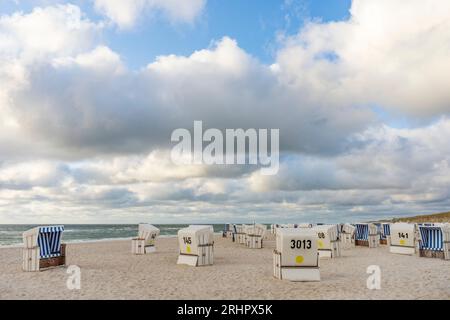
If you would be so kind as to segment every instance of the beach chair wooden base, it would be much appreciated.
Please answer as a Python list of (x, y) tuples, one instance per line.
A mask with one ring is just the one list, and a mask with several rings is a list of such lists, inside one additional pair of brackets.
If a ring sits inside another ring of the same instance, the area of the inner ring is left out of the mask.
[(380, 245), (388, 245), (388, 243), (387, 239), (380, 239)]
[(362, 246), (369, 247), (369, 241), (367, 240), (355, 240), (355, 246)]
[(333, 257), (332, 250), (323, 250), (320, 249), (318, 250), (319, 254), (319, 258), (322, 259), (326, 259), (330, 258), (331, 259)]
[(433, 258), (444, 259), (445, 257), (444, 252), (442, 251), (437, 251), (421, 249), (419, 251), (419, 255), (420, 257)]
[(304, 268), (294, 267), (290, 268), (288, 267), (284, 267), (282, 268), (281, 269), (281, 278), (282, 280), (286, 280), (294, 282), (314, 282), (321, 281), (319, 268)]
[(198, 266), (202, 266), (213, 265), (214, 255), (214, 249), (213, 244), (208, 244), (206, 245), (200, 245), (198, 248), (198, 255), (180, 254), (178, 258), (177, 264), (183, 264), (196, 267)]
[(415, 255), (416, 253), (415, 247), (408, 247), (394, 246), (390, 246), (389, 251), (390, 249), (390, 253), (408, 255)]
[(146, 246), (145, 249), (145, 254), (149, 254), (157, 252), (156, 251), (156, 250), (155, 246)]
[(273, 253), (273, 265), (274, 269), (273, 276), (278, 279), (282, 280), (286, 280), (296, 282), (313, 282), (321, 280), (319, 267), (281, 267), (281, 253), (275, 250)]
[(45, 258), (40, 258), (40, 247), (28, 248), (23, 248), (23, 271), (28, 272), (34, 272), (43, 271), (54, 268), (59, 267), (65, 267), (66, 259), (66, 254), (65, 256), (66, 249), (66, 245), (61, 243), (61, 255), (57, 257)]
[(180, 254), (178, 258), (177, 264), (193, 266), (194, 267), (196, 267), (198, 263), (198, 256)]
[(369, 239), (367, 240), (355, 240), (355, 245), (358, 246), (365, 246), (371, 248), (375, 248), (379, 246), (379, 240), (377, 236), (369, 236)]

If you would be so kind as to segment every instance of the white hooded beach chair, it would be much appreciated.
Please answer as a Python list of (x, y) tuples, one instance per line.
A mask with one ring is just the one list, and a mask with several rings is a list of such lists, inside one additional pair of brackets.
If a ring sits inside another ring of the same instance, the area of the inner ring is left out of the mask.
[(235, 233), (236, 238), (236, 242), (239, 244), (246, 244), (246, 225), (237, 225), (236, 228), (236, 235)]
[(355, 245), (358, 246), (367, 246), (370, 248), (375, 248), (379, 246), (380, 242), (380, 236), (378, 232), (378, 229), (376, 225), (371, 223), (360, 223), (355, 225), (356, 229), (355, 238)]
[(283, 279), (291, 281), (320, 281), (319, 256), (317, 245), (318, 238), (316, 233), (313, 229), (291, 228), (282, 228), (277, 231), (276, 240), (276, 250), (273, 251), (273, 256), (274, 278)]
[(431, 225), (418, 225), (419, 233), (419, 253), (421, 257), (438, 258), (450, 260), (450, 228), (448, 224), (435, 224)]
[(23, 241), (24, 245), (23, 252), (23, 270), (29, 272), (40, 271), (54, 267), (65, 266), (66, 258), (66, 245), (61, 243), (64, 230), (64, 226), (42, 226), (34, 228), (23, 233)]
[(177, 264), (186, 264), (192, 266), (200, 266), (211, 265), (213, 264), (214, 250), (214, 235), (212, 226), (198, 225), (192, 225), (178, 231), (178, 239), (180, 252)]
[(354, 247), (355, 245), (355, 239), (356, 227), (350, 224), (347, 223), (342, 226), (341, 239), (342, 248), (345, 249), (349, 249)]
[(139, 224), (138, 231), (138, 238), (132, 239), (132, 253), (137, 255), (141, 255), (149, 253), (152, 253), (156, 251), (155, 246), (155, 241), (156, 237), (160, 234), (160, 230), (156, 227), (150, 224)]
[(394, 223), (390, 225), (390, 242), (389, 249), (391, 253), (410, 255), (416, 254), (416, 250), (417, 244), (418, 239), (416, 238), (417, 230), (415, 224), (401, 223)]
[(338, 230), (336, 225), (322, 225), (318, 226), (311, 227), (317, 234), (318, 238), (317, 242), (319, 255), (320, 258), (335, 258), (341, 256), (341, 250)]
[(252, 249), (261, 249), (263, 246), (263, 239), (265, 235), (267, 229), (266, 225), (260, 224), (255, 224), (246, 227), (246, 246)]

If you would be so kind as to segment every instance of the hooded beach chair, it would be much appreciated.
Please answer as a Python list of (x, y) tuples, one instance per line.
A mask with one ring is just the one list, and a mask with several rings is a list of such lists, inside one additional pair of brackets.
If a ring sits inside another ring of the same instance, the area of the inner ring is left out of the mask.
[(160, 234), (160, 230), (156, 227), (150, 224), (139, 224), (138, 231), (138, 238), (132, 239), (132, 254), (140, 255), (148, 253), (152, 253), (156, 251), (155, 246), (155, 241), (156, 237)]
[(23, 241), (24, 245), (23, 252), (23, 270), (29, 272), (40, 271), (54, 267), (65, 266), (66, 259), (65, 252), (66, 245), (61, 243), (64, 230), (64, 226), (43, 226), (34, 228), (23, 233)]
[(233, 231), (232, 224), (225, 224), (224, 227), (223, 233), (223, 237), (230, 238), (228, 237), (232, 237)]
[(390, 242), (389, 249), (391, 253), (410, 255), (414, 255), (416, 252), (417, 242), (418, 240), (416, 236), (417, 232), (416, 224), (402, 223), (394, 223), (390, 225)]
[(260, 224), (255, 224), (246, 227), (246, 246), (252, 249), (261, 249), (263, 246), (263, 239), (265, 235), (267, 229), (266, 225)]
[(320, 258), (335, 258), (341, 256), (341, 250), (338, 229), (337, 225), (318, 225), (311, 228), (317, 233), (318, 238), (317, 242), (319, 255)]
[(318, 238), (317, 234), (314, 230), (305, 228), (282, 228), (277, 231), (276, 238), (276, 248), (273, 252), (273, 259), (274, 277), (279, 279), (293, 281), (320, 281), (319, 256), (317, 244)]
[(211, 265), (213, 264), (214, 250), (214, 235), (212, 226), (198, 225), (190, 225), (192, 226), (178, 230), (179, 254), (177, 264), (184, 264), (192, 266), (200, 266)]
[(236, 238), (236, 242), (239, 244), (246, 244), (246, 225), (237, 225), (236, 228), (236, 232), (235, 236)]
[(434, 224), (433, 226), (423, 225), (418, 225), (419, 233), (419, 254), (421, 257), (438, 258), (450, 260), (450, 226), (441, 224), (443, 225)]
[(376, 225), (371, 223), (360, 223), (355, 225), (356, 229), (355, 236), (355, 245), (358, 246), (367, 246), (370, 248), (375, 248), (379, 246), (380, 242), (380, 237), (378, 231), (378, 229)]
[(350, 224), (346, 223), (347, 224), (343, 224), (341, 234), (341, 243), (343, 248), (345, 249), (349, 249), (354, 247), (355, 245), (355, 237), (356, 227)]
[(390, 245), (390, 224), (388, 223), (382, 223), (381, 225), (382, 227), (380, 237), (380, 244), (389, 245)]

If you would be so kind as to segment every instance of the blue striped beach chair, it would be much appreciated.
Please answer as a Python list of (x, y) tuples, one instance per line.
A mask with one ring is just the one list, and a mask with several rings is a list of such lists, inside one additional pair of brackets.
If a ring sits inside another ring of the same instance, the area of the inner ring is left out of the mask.
[(439, 258), (449, 260), (450, 258), (449, 246), (450, 238), (450, 228), (446, 226), (440, 226), (436, 224), (431, 225), (427, 224), (419, 224), (419, 252), (421, 257)]
[(388, 223), (382, 223), (381, 226), (380, 240), (380, 244), (389, 245), (390, 235), (390, 224)]
[(64, 230), (64, 226), (43, 226), (34, 228), (23, 233), (23, 240), (24, 244), (23, 253), (23, 271), (39, 271), (54, 267), (63, 266), (65, 265), (65, 244), (62, 244), (62, 237)]
[(355, 224), (356, 229), (355, 234), (355, 245), (358, 246), (367, 246), (371, 248), (378, 247), (379, 243), (379, 237), (378, 230), (377, 226), (371, 223), (357, 223), (359, 224)]

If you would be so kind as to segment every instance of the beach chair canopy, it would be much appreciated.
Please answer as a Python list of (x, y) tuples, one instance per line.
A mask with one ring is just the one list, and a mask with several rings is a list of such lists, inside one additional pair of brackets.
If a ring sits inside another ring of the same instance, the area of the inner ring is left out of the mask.
[(382, 226), (382, 232), (381, 237), (382, 239), (386, 239), (387, 237), (391, 235), (390, 230), (390, 224), (388, 223), (383, 223)]
[(154, 240), (160, 233), (160, 229), (150, 224), (139, 224), (138, 237), (147, 241), (150, 240)]
[(23, 233), (23, 238), (25, 247), (27, 248), (40, 247), (40, 258), (49, 258), (61, 256), (61, 245), (62, 235), (64, 231), (64, 226), (43, 226), (34, 228)]
[(375, 235), (379, 234), (378, 229), (376, 225), (372, 223), (357, 223), (359, 224), (355, 224), (356, 230), (356, 234), (355, 239), (358, 240), (368, 240), (369, 235)]
[(430, 250), (435, 251), (444, 251), (443, 240), (444, 242), (442, 228), (437, 226), (419, 225), (419, 233), (421, 241), (420, 242), (420, 249)]
[(267, 229), (266, 225), (260, 224), (253, 224), (255, 225), (251, 225), (246, 228), (246, 233), (249, 235), (259, 236), (263, 237), (264, 236)]
[(368, 240), (369, 232), (369, 228), (368, 224), (357, 224), (355, 225), (356, 229), (356, 240)]
[(356, 227), (350, 224), (347, 223), (342, 226), (342, 232), (353, 235), (356, 229)]
[(209, 228), (212, 234), (214, 234), (214, 227), (211, 225), (189, 225), (189, 228), (193, 227), (194, 228), (198, 229)]

